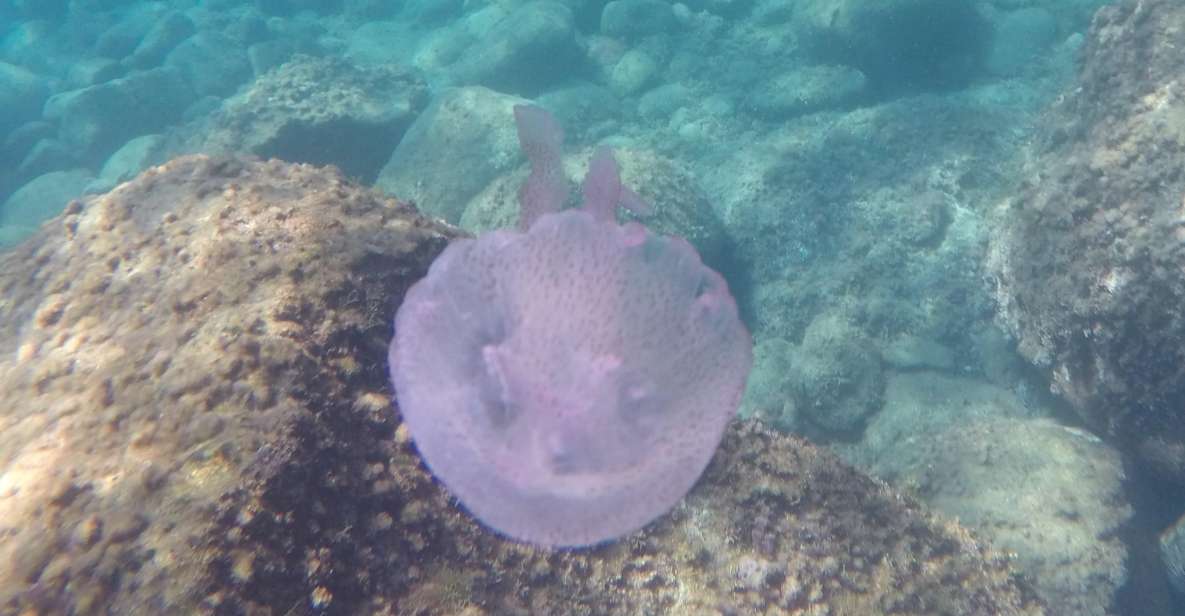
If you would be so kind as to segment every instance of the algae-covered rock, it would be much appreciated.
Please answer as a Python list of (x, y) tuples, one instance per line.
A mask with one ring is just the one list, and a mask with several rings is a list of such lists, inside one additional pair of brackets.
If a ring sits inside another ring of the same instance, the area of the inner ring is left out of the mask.
[(700, 483), (672, 513), (621, 541), (579, 551), (547, 551), (508, 541), (476, 524), (424, 469), (392, 403), (385, 358), (394, 307), (456, 231), (419, 216), (411, 207), (355, 186), (334, 171), (292, 164), (197, 156), (158, 166), (108, 194), (79, 201), (27, 242), (0, 256), (0, 527), (0, 610), (5, 613), (234, 614), (852, 614), (1042, 614), (1039, 599), (1014, 577), (1005, 560), (953, 523), (945, 522), (802, 440), (773, 433), (756, 423), (734, 422)]
[(794, 361), (790, 376), (800, 412), (824, 432), (832, 435), (855, 432), (862, 428), (865, 421), (881, 407), (885, 379), (880, 355), (875, 346), (844, 318), (839, 315), (822, 315), (808, 326)]
[(1181, 78), (1180, 48), (1185, 45), (1185, 5), (1171, 0), (1123, 1), (1099, 10), (1083, 47), (1081, 69), (1076, 85), (1045, 118), (1045, 138), (1019, 191), (1000, 211), (1001, 229), (994, 237), (988, 265), (996, 286), (998, 320), (1017, 338), (1019, 351), (1051, 380), (1053, 390), (1067, 400), (1090, 428), (1111, 439), (1158, 478), (1185, 485), (1185, 413), (1181, 401), (1185, 395), (1185, 279), (1180, 273), (1185, 261), (1185, 181), (1179, 152), (1185, 147), (1185, 99), (1172, 93)]
[(1131, 554), (1121, 535), (1132, 519), (1132, 509), (1121, 485), (1126, 478), (1119, 453), (1085, 431), (1059, 425), (1047, 419), (1001, 417), (986, 419), (966, 419), (937, 431), (926, 431), (906, 438), (900, 447), (879, 453), (873, 472), (897, 485), (913, 485), (920, 498), (937, 510), (957, 518), (1000, 548), (1016, 553), (1014, 565), (1028, 575), (1054, 615), (1093, 616), (1122, 613), (1116, 602), (1128, 580)]
[(226, 100), (210, 119), (194, 123), (183, 130), (181, 150), (208, 153), (249, 153), (263, 157), (274, 157), (289, 161), (336, 165), (352, 178), (373, 182), (392, 151), (428, 101), (427, 85), (421, 76), (410, 70), (392, 65), (358, 66), (337, 58), (317, 58), (299, 54), (289, 61), (266, 72), (250, 85)]
[(412, 201), (424, 212), (456, 224), (461, 217), (467, 202), (499, 174), (514, 168), (521, 160), (514, 124), (513, 107), (527, 100), (478, 86), (445, 89), (437, 96), (411, 126), (379, 173), (376, 184), (379, 189)]
[[(270, 556), (253, 549), (236, 552), (225, 515), (246, 524), (259, 494), (247, 486), (276, 472), (266, 464), (279, 451), (292, 451), (301, 425), (316, 425), (315, 413), (335, 414), (334, 405), (373, 409), (380, 423), (391, 424), (382, 359), (394, 301), (444, 244), (450, 233), (419, 218), (411, 208), (347, 184), (337, 173), (305, 166), (193, 157), (155, 168), (108, 194), (77, 202), (30, 240), (0, 257), (0, 483), (4, 486), (0, 500), (0, 613), (30, 608), (46, 613), (194, 613), (202, 603), (219, 604), (218, 571), (250, 578), (251, 560), (266, 569)], [(310, 499), (282, 505), (297, 521), (329, 504)], [(376, 345), (373, 361), (349, 350), (349, 338)], [(346, 383), (364, 374), (374, 374), (378, 390)], [(258, 604), (269, 605), (267, 592), (239, 584)], [(344, 468), (310, 467), (310, 476), (326, 479)], [(284, 534), (285, 520), (264, 516), (256, 520)], [(362, 449), (375, 428), (359, 425), (356, 446)]]

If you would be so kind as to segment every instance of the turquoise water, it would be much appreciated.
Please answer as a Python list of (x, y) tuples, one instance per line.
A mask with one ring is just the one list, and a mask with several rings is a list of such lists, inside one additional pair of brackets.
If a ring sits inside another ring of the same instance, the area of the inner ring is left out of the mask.
[[(549, 111), (562, 127), (567, 158), (560, 166), (576, 190), (596, 146), (613, 147), (623, 184), (654, 209), (631, 215), (653, 232), (687, 238), (707, 266), (723, 274), (753, 341), (753, 366), (738, 414), (811, 439), (1007, 550), (1055, 614), (1170, 614), (1185, 611), (1171, 584), (1185, 591), (1185, 536), (1154, 544), (1184, 510), (1146, 467), (1129, 463), (1137, 448), (1075, 412), (1073, 393), (1052, 364), (1024, 348), (999, 277), (1021, 267), (1005, 260), (1010, 207), (1052, 136), (1046, 117), (1074, 90), (1098, 0), (899, 0), (871, 3), (848, 0), (407, 0), (232, 0), (135, 2), (108, 0), (9, 0), (0, 5), (0, 250), (38, 241), (72, 200), (107, 194), (151, 167), (187, 153), (239, 154), (338, 167), (348, 177), (474, 234), (513, 226), (516, 193), (529, 167), (516, 138), (514, 108), (531, 103)], [(1095, 286), (1118, 289), (1127, 278), (1112, 271)]]

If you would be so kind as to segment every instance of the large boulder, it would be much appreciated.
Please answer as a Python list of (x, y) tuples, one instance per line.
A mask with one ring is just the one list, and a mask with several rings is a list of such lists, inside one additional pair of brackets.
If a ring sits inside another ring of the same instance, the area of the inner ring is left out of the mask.
[(1185, 484), (1185, 276), (1185, 171), (1180, 154), (1185, 148), (1185, 100), (1174, 93), (1181, 76), (1180, 49), (1185, 47), (1185, 5), (1171, 0), (1132, 0), (1099, 10), (1085, 45), (1079, 82), (1050, 116), (1046, 140), (1020, 190), (1000, 212), (1004, 229), (995, 238), (988, 264), (996, 282), (999, 320), (1017, 336), (1020, 352), (1048, 375), (1053, 385), (1090, 427), (1120, 444), (1160, 476)]
[(79, 158), (87, 162), (99, 163), (133, 137), (160, 131), (178, 120), (186, 106), (193, 102), (194, 92), (177, 71), (166, 67), (131, 73), (127, 76), (99, 84), (54, 95), (45, 103), (44, 116), (57, 124), (59, 139), (74, 149)]
[(127, 65), (137, 68), (149, 68), (160, 65), (169, 53), (181, 43), (196, 33), (196, 27), (192, 20), (183, 13), (178, 11), (166, 15), (154, 21), (151, 27), (138, 41), (137, 45), (125, 61)]
[[(1133, 524), (1133, 510), (1124, 489), (1126, 478), (1120, 453), (1090, 433), (1036, 417), (1012, 392), (973, 379), (922, 372), (892, 375), (887, 388), (885, 408), (870, 422), (864, 443), (846, 448), (875, 475), (914, 493), (927, 504), (969, 526), (993, 544), (1015, 553), (1015, 565), (1033, 580), (1039, 594), (1048, 602), (1051, 614), (1070, 616), (1102, 616), (1125, 613), (1123, 588), (1141, 571), (1124, 537)], [(1142, 614), (1159, 614), (1147, 593), (1148, 607)]]
[(225, 33), (210, 30), (195, 33), (176, 45), (166, 56), (165, 65), (178, 71), (198, 96), (227, 97), (254, 75), (245, 47)]
[(244, 613), (403, 614), (828, 614), (917, 613), (921, 608), (966, 615), (1043, 614), (1040, 602), (1011, 572), (1005, 559), (953, 523), (942, 520), (800, 439), (774, 434), (754, 423), (734, 423), (698, 487), (674, 511), (627, 539), (581, 551), (548, 551), (510, 542), (477, 525), (425, 470), (392, 402), (385, 360), (393, 309), (455, 231), (418, 215), (412, 207), (351, 184), (335, 171), (293, 164), (195, 156), (160, 166), (105, 195), (77, 203), (33, 239), (0, 257), (0, 533), (0, 609), (6, 613)]
[(45, 173), (34, 178), (12, 193), (0, 206), (0, 225), (31, 228), (40, 225), (43, 221), (56, 215), (66, 208), (68, 202), (80, 195), (94, 177), (88, 170), (79, 168)]
[(478, 86), (446, 89), (438, 95), (412, 125), (380, 171), (376, 184), (379, 189), (415, 202), (424, 212), (455, 224), (459, 222), (468, 202), (495, 178), (519, 165), (523, 161), (514, 122), (513, 107), (527, 100)]
[(316, 164), (335, 164), (350, 176), (366, 182), (373, 182), (410, 125), (427, 103), (427, 85), (421, 76), (412, 71), (391, 65), (359, 67), (338, 58), (316, 58), (302, 54), (270, 70), (228, 100), (213, 115), (184, 128), (186, 144), (180, 149), (210, 153), (249, 153), (264, 157)]
[(480, 85), (503, 91), (530, 96), (572, 79), (574, 70), (578, 71), (582, 65), (576, 39), (576, 30), (572, 11), (562, 3), (549, 0), (535, 0), (518, 6), (480, 32), (459, 59), (447, 69), (453, 85)]
[(26, 121), (35, 119), (49, 94), (49, 80), (20, 66), (0, 61), (0, 107), (3, 111), (0, 115), (0, 139)]

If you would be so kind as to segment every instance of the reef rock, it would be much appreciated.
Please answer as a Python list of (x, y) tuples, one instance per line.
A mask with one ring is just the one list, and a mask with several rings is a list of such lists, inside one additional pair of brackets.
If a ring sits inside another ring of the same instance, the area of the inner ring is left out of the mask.
[(1061, 394), (1093, 429), (1113, 439), (1159, 475), (1185, 484), (1185, 276), (1185, 174), (1180, 152), (1185, 149), (1185, 99), (1178, 91), (1181, 69), (1179, 50), (1185, 46), (1185, 5), (1171, 0), (1133, 0), (1100, 9), (1085, 44), (1079, 83), (1050, 115), (1045, 146), (1035, 157), (1031, 174), (1001, 214), (1006, 229), (995, 240), (988, 264), (995, 277), (1000, 321), (1017, 336), (1020, 352), (1049, 375), (1055, 391)]
[[(1123, 612), (1116, 601), (1129, 577), (1127, 562), (1131, 555), (1121, 536), (1133, 515), (1121, 484), (1125, 479), (1119, 454), (1090, 433), (1042, 419), (1000, 417), (954, 422), (944, 430), (920, 431), (899, 440), (900, 446), (878, 454), (873, 472), (899, 486), (911, 486), (924, 502), (977, 531), (994, 545), (1016, 553), (1015, 565), (1031, 578), (1038, 592), (1050, 605), (1050, 613), (1068, 616), (1104, 616)], [(971, 390), (957, 402), (972, 414)], [(1003, 403), (1006, 396), (999, 396), (992, 402)]]
[(207, 153), (245, 153), (315, 164), (335, 164), (351, 177), (372, 183), (409, 126), (428, 103), (427, 86), (422, 77), (412, 71), (392, 65), (358, 67), (344, 60), (296, 55), (293, 59), (264, 73), (249, 86), (226, 100), (210, 119), (196, 122), (183, 129), (177, 150)]

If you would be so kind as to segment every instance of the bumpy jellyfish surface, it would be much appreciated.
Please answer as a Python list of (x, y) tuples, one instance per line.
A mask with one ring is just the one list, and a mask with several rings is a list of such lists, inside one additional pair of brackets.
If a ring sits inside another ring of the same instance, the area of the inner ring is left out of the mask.
[(739, 403), (751, 362), (751, 343), (723, 279), (705, 265), (685, 240), (655, 236), (639, 225), (598, 221), (586, 211), (572, 210), (540, 217), (527, 232), (498, 231), (451, 243), (407, 295), (397, 314), (389, 361), (398, 404), (419, 452), (435, 476), (484, 524), (514, 539), (552, 548), (591, 545), (631, 533), (670, 510), (686, 494), (706, 467)]

